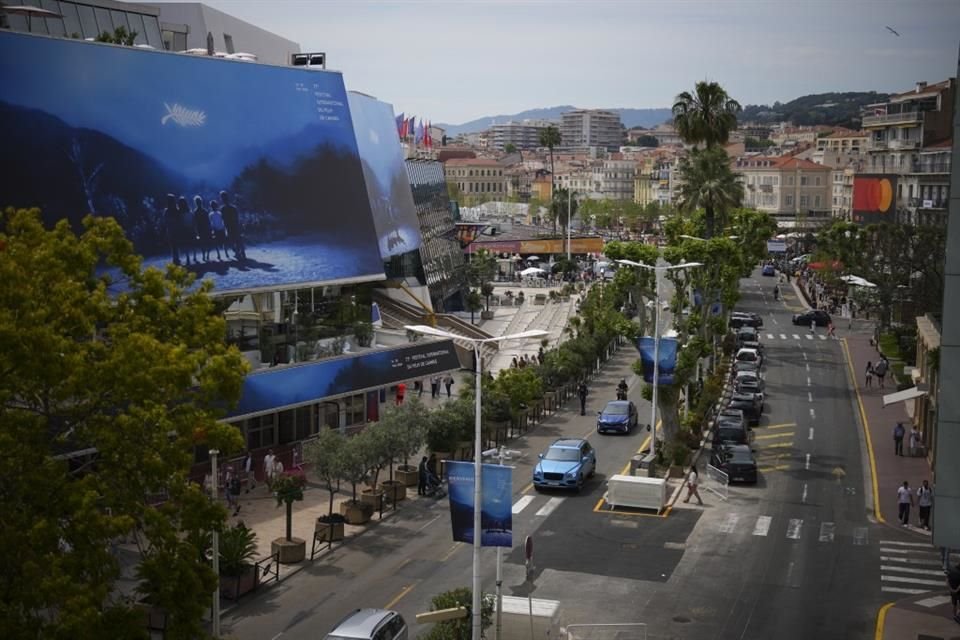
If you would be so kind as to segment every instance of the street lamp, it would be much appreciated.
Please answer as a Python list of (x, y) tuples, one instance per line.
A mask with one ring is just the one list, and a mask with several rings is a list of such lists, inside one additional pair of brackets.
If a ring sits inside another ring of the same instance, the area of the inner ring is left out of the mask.
[(655, 456), (657, 439), (656, 431), (657, 427), (657, 406), (659, 379), (659, 351), (660, 335), (659, 331), (660, 309), (661, 304), (660, 299), (659, 275), (661, 271), (668, 271), (703, 266), (698, 262), (690, 262), (673, 265), (665, 265), (655, 266), (630, 260), (620, 259), (618, 263), (628, 266), (644, 268), (655, 272), (655, 314), (654, 337), (654, 363), (651, 411), (651, 425), (652, 433), (650, 454)]
[(568, 195), (568, 209), (567, 232), (567, 257), (568, 263), (571, 259), (571, 247), (572, 209), (572, 190), (568, 189), (567, 191)]
[[(220, 590), (219, 567), (219, 533), (215, 526), (212, 532), (212, 570), (216, 577), (216, 582), (212, 600), (211, 622), (212, 626), (212, 636), (215, 638), (220, 638)], [(209, 453), (211, 460), (211, 473), (212, 481), (211, 493), (214, 504), (216, 504), (218, 499), (218, 460), (219, 450), (210, 448)]]
[(473, 537), (472, 598), (472, 640), (481, 640), (482, 628), (480, 560), (481, 547), (482, 468), (482, 434), (481, 405), (482, 383), (482, 360), (480, 350), (484, 344), (512, 340), (522, 340), (547, 337), (549, 332), (541, 330), (534, 330), (482, 339), (473, 339), (425, 325), (406, 325), (404, 329), (420, 334), (467, 342), (473, 347), (475, 360), (475, 435)]

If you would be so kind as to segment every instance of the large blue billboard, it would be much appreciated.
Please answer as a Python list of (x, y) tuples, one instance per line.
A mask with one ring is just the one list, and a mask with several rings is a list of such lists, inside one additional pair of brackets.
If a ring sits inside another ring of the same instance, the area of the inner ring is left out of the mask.
[(366, 95), (350, 91), (348, 100), (380, 250), (382, 259), (419, 249), (422, 242), (410, 183), (406, 170), (404, 156), (397, 132), (394, 113), (391, 105)]
[(380, 279), (384, 276), (342, 76), (338, 73), (272, 66), (0, 31), (0, 206), (40, 207), (48, 224), (66, 218), (76, 227), (87, 213), (117, 218), (147, 266), (163, 267), (172, 261), (215, 283), (216, 292), (282, 288), (295, 285)]
[(657, 370), (658, 385), (668, 385), (673, 384), (679, 346), (676, 338), (668, 337), (659, 337), (659, 345), (657, 349), (656, 339), (652, 337), (638, 337), (635, 345), (640, 354), (642, 363), (644, 382), (653, 383), (654, 375), (654, 353), (656, 349), (659, 363)]
[[(481, 475), (482, 502), (481, 509), (481, 546), (489, 546), (512, 547), (512, 467), (491, 464), (482, 464)], [(473, 519), (474, 507), (475, 468), (472, 462), (448, 462), (449, 499), (453, 537), (454, 541), (472, 544), (474, 539), (474, 523)]]

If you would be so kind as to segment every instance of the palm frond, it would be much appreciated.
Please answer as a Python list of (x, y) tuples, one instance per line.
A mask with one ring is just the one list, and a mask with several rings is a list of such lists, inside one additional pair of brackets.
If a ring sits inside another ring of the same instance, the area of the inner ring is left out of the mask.
[(204, 126), (206, 119), (206, 114), (201, 110), (192, 110), (175, 103), (171, 105), (164, 103), (167, 113), (161, 118), (161, 124), (165, 125), (169, 119), (180, 126), (189, 127), (195, 127)]

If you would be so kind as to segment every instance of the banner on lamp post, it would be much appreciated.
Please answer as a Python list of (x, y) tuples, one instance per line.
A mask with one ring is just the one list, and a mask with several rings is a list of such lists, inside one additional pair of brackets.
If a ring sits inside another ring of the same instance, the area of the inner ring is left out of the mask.
[[(504, 547), (512, 547), (512, 467), (483, 463), (482, 470), (481, 538), (481, 546)], [(474, 540), (473, 522), (474, 514), (474, 462), (448, 462), (449, 499), (453, 537), (454, 541), (472, 544)]]
[[(677, 357), (678, 343), (677, 338), (665, 337), (660, 337), (659, 352), (658, 385), (669, 385), (673, 383)], [(638, 337), (636, 347), (640, 354), (643, 368), (643, 375), (645, 382), (653, 384), (655, 340), (653, 337)]]

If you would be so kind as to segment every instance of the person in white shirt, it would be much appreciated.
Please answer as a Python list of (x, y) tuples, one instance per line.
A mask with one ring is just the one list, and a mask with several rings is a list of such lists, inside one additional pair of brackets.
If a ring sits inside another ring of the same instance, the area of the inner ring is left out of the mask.
[(921, 435), (918, 428), (915, 424), (911, 430), (909, 438), (909, 446), (910, 456), (914, 457), (919, 454), (919, 447), (921, 439)]
[(703, 504), (701, 497), (698, 491), (698, 482), (699, 480), (698, 473), (695, 466), (691, 466), (686, 479), (688, 493), (684, 502), (688, 503), (691, 497), (696, 497), (699, 505), (702, 506)]
[(898, 517), (903, 527), (909, 527), (909, 519), (910, 509), (913, 504), (913, 493), (909, 486), (908, 482), (904, 481), (902, 486), (898, 488), (897, 492), (898, 496)]
[(922, 529), (930, 530), (929, 522), (930, 518), (930, 513), (933, 501), (933, 491), (927, 480), (924, 480), (921, 487), (918, 488), (917, 493), (919, 513), (919, 524)]
[(256, 484), (256, 480), (253, 465), (253, 457), (251, 453), (247, 451), (243, 464), (245, 476), (247, 482), (246, 493), (255, 488)]
[(263, 460), (265, 480), (269, 488), (272, 484), (275, 472), (275, 462), (276, 458), (271, 448)]

